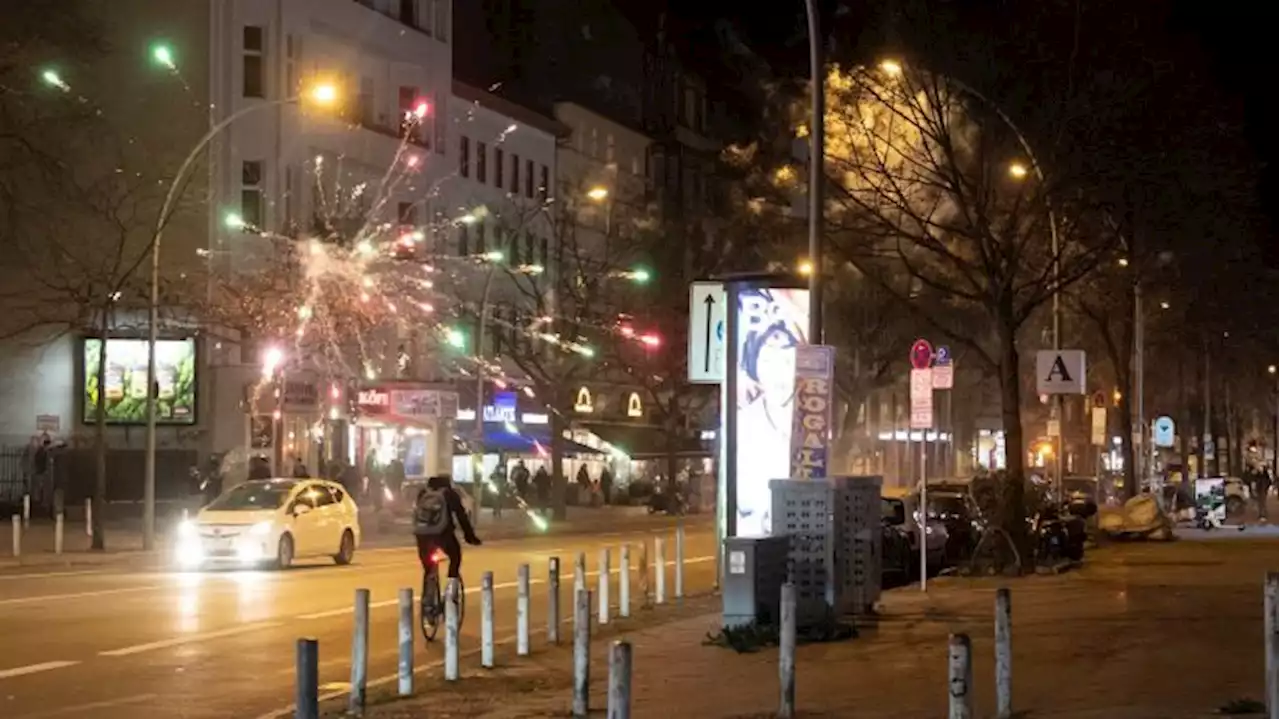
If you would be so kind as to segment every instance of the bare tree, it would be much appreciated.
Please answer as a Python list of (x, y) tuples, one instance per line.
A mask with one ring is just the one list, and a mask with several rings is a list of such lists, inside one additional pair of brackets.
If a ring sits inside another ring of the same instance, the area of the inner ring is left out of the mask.
[(831, 188), (828, 234), (834, 256), (850, 263), (937, 332), (995, 371), (1001, 390), (1002, 419), (1006, 436), (1008, 477), (1003, 525), (1020, 545), (1025, 535), (1023, 516), (1024, 448), (1019, 333), (1051, 297), (1093, 270), (1106, 247), (1088, 239), (1066, 212), (1052, 167), (1040, 165), (1007, 117), (945, 78), (895, 66), (879, 69), (833, 70), (828, 79), (828, 181)]

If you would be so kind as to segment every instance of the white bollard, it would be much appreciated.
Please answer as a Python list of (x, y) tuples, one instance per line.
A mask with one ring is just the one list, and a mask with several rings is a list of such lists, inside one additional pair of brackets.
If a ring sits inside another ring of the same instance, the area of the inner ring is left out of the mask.
[(369, 618), (370, 590), (359, 587), (355, 593), (355, 599), (350, 679), (351, 689), (349, 697), (349, 712), (358, 715), (363, 713), (366, 701), (369, 643)]
[(630, 544), (623, 544), (620, 549), (619, 584), (619, 616), (623, 618), (630, 618)]
[(685, 599), (685, 522), (683, 518), (676, 526), (676, 602)]
[(586, 718), (589, 713), (590, 645), (590, 609), (591, 601), (590, 592), (584, 589), (575, 593), (574, 617), (573, 684), (572, 715), (576, 718)]
[(666, 593), (665, 570), (666, 566), (665, 559), (665, 541), (663, 537), (656, 537), (654, 540), (655, 554), (654, 564), (655, 578), (655, 603), (659, 605), (665, 604), (666, 600)]
[(20, 515), (14, 514), (12, 517), (12, 556), (16, 558), (21, 556), (21, 546), (22, 528)]
[(459, 606), (459, 583), (455, 580), (450, 578), (445, 595), (445, 622), (446, 623), (444, 673), (446, 681), (457, 681), (459, 677), (459, 631), (460, 627)]
[(530, 567), (527, 563), (518, 566), (517, 583), (517, 656), (528, 656), (530, 652), (529, 623), (530, 601)]
[(92, 537), (93, 535), (93, 509), (92, 498), (85, 498), (85, 532), (87, 536)]
[(414, 590), (410, 588), (400, 588), (399, 593), (398, 652), (398, 692), (400, 696), (409, 696), (413, 694), (414, 688)]
[(630, 719), (631, 711), (632, 648), (630, 643), (625, 641), (615, 641), (611, 648), (609, 666), (609, 680), (607, 700), (607, 719)]
[(482, 573), (481, 586), (481, 666), (487, 669), (493, 668), (494, 664), (494, 603), (493, 574), (490, 570)]
[(579, 552), (575, 561), (574, 574), (574, 585), (573, 590), (575, 598), (578, 592), (583, 591), (587, 589), (586, 580), (586, 557), (584, 552)]
[(559, 608), (560, 588), (560, 562), (558, 557), (551, 557), (549, 561), (549, 567), (548, 586), (549, 590), (548, 601), (548, 617), (547, 638), (549, 643), (554, 645), (559, 643), (560, 629), (560, 612)]
[(1280, 647), (1280, 626), (1277, 615), (1278, 605), (1278, 577), (1276, 572), (1267, 572), (1264, 588), (1264, 627), (1267, 704), (1267, 714), (1270, 719), (1280, 719), (1280, 684), (1278, 654)]
[(30, 528), (31, 508), (31, 499), (30, 494), (23, 494), (23, 501), (22, 510), (23, 524), (24, 528)]
[(1008, 588), (999, 588), (996, 595), (995, 612), (995, 669), (997, 712), (998, 719), (1008, 719), (1012, 716), (1011, 679), (1011, 596)]
[(971, 689), (972, 681), (971, 655), (972, 649), (969, 637), (965, 634), (952, 634), (949, 641), (948, 664), (949, 690), (949, 704), (948, 719), (972, 719), (973, 714)]
[(791, 719), (795, 714), (795, 669), (796, 629), (796, 595), (794, 585), (789, 582), (782, 585), (781, 592), (779, 650), (780, 703), (778, 714), (779, 719)]
[(54, 536), (55, 546), (55, 555), (62, 555), (64, 547), (64, 517), (63, 513), (58, 513), (55, 518), (55, 532)]
[(610, 553), (608, 548), (600, 549), (598, 584), (598, 620), (601, 625), (608, 624), (610, 619), (609, 605), (610, 601)]

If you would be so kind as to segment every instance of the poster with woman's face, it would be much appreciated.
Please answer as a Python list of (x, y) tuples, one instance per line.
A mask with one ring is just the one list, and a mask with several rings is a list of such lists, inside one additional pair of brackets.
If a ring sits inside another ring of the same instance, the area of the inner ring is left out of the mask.
[(795, 375), (795, 346), (806, 343), (809, 312), (809, 294), (806, 289), (745, 289), (738, 295), (736, 343), (738, 352), (736, 409), (737, 413), (737, 436), (735, 460), (737, 485), (737, 536), (767, 535), (771, 531), (769, 480), (789, 478), (790, 472), (792, 418)]

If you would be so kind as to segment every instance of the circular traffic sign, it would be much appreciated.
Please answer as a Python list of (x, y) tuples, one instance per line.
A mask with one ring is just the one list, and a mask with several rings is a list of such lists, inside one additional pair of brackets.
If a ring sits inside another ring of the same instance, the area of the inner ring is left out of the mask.
[(916, 369), (927, 369), (932, 365), (933, 359), (933, 349), (931, 344), (925, 339), (918, 339), (912, 345), (909, 356), (912, 367)]

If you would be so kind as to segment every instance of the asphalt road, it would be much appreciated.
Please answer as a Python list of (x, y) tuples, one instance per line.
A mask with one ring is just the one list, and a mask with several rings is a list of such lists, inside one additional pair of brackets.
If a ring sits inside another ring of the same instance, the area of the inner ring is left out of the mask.
[[(353, 597), (357, 587), (372, 590), (369, 679), (395, 675), (397, 647), (397, 590), (421, 585), (421, 572), (413, 549), (362, 550), (350, 568), (320, 562), (283, 572), (231, 571), (202, 573), (114, 570), (0, 573), (0, 718), (25, 719), (52, 717), (157, 717), (208, 718), (286, 716), (293, 697), (295, 640), (301, 636), (319, 639), (321, 691), (341, 691), (349, 680)], [(638, 545), (655, 534), (640, 531), (499, 541), (466, 549), (463, 566), (468, 592), (462, 651), (478, 648), (481, 572), (494, 572), (496, 636), (501, 643), (514, 635), (517, 566), (529, 562), (533, 579), (531, 621), (533, 650), (546, 643), (548, 558), (561, 557), (561, 617), (570, 618), (574, 560), (578, 552), (586, 552), (590, 586), (595, 589), (600, 549), (611, 548), (614, 576), (610, 594), (617, 605), (618, 546), (632, 544), (632, 603), (639, 606)], [(714, 540), (709, 525), (701, 522), (687, 530), (685, 585), (688, 592), (709, 590), (714, 580)], [(437, 662), (442, 656), (441, 638), (427, 646), (416, 633), (418, 664)], [(513, 643), (498, 646), (498, 659), (515, 656)], [(667, 534), (667, 563), (674, 561), (674, 531)], [(463, 667), (480, 662), (475, 653), (463, 655)], [(669, 567), (666, 583), (669, 597), (674, 585)]]

